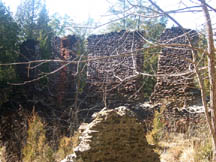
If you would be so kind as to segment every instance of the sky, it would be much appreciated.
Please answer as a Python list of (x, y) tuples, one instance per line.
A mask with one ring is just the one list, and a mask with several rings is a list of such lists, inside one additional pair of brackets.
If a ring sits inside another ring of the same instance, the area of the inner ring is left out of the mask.
[[(106, 0), (46, 0), (47, 6), (48, 9), (50, 14), (57, 12), (61, 15), (67, 14), (69, 15), (77, 21), (81, 21), (86, 20), (90, 17), (93, 17), (97, 19), (103, 15), (107, 9), (108, 4)], [(20, 4), (21, 0), (1, 0), (7, 5), (5, 6), (9, 6), (12, 12), (15, 13), (16, 11), (17, 6)]]
[[(50, 14), (57, 12), (61, 15), (67, 14), (73, 18), (74, 22), (80, 23), (86, 21), (89, 17), (93, 18), (96, 22), (103, 23), (107, 22), (107, 12), (109, 4), (109, 2), (116, 1), (114, 0), (46, 0), (48, 9)], [(199, 14), (186, 13), (182, 14), (173, 14), (174, 18), (180, 22), (185, 28), (190, 28), (197, 29), (202, 27), (202, 23), (204, 22), (202, 17), (203, 17), (201, 13)], [(184, 1), (182, 2), (187, 2), (187, 4), (180, 3), (182, 0), (156, 0), (156, 1), (160, 6), (165, 11), (177, 9), (179, 7), (185, 7), (186, 5), (190, 5), (190, 0), (183, 0)], [(11, 11), (14, 13), (16, 12), (16, 8), (20, 2), (22, 0), (2, 0), (6, 5), (10, 7)], [(216, 1), (214, 0), (209, 0), (207, 1), (211, 4), (216, 3), (212, 1)], [(172, 26), (173, 25), (170, 21), (167, 25)], [(215, 14), (211, 16), (216, 16)], [(197, 4), (192, 4), (192, 5), (196, 5)]]

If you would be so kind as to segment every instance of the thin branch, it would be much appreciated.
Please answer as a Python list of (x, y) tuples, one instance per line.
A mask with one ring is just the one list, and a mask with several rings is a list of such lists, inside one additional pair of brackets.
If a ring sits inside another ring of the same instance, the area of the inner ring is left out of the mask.
[[(122, 53), (117, 55), (105, 56), (101, 56), (97, 57), (93, 56), (93, 57), (84, 56), (82, 57), (86, 59), (84, 60), (79, 61), (63, 60), (58, 59), (56, 60), (36, 60), (24, 62), (5, 63), (1, 63), (0, 66), (8, 66), (23, 65), (27, 64), (26, 65), (34, 63), (48, 63), (53, 62), (66, 63), (75, 64), (88, 62), (93, 61), (106, 59), (110, 58), (114, 58), (127, 56), (131, 56), (131, 53), (136, 52), (142, 51), (146, 49), (159, 48), (164, 47), (178, 49), (182, 49), (186, 47), (187, 47), (189, 51), (189, 49), (192, 49), (190, 45), (186, 44), (178, 44), (172, 43), (174, 44), (158, 43), (153, 44), (155, 43), (149, 41), (148, 43), (153, 45), (152, 46), (146, 47), (145, 47), (131, 51)], [(196, 50), (203, 50), (200, 48), (193, 48)], [(136, 55), (138, 55), (138, 53), (133, 54)]]
[(203, 0), (197, 0), (202, 3), (209, 8), (215, 12), (216, 12), (216, 9), (211, 6), (208, 4)]
[(148, 0), (151, 4), (157, 8), (160, 12), (164, 13), (164, 15), (165, 15), (170, 19), (176, 24), (180, 27), (183, 28), (181, 24), (179, 23), (171, 16), (166, 12), (161, 9), (158, 5), (151, 0)]
[(39, 80), (49, 76), (59, 71), (70, 64), (72, 63), (70, 62), (68, 63), (67, 63), (59, 68), (49, 73), (39, 77), (38, 78), (27, 81), (25, 81), (22, 83), (7, 83), (10, 85), (23, 85), (31, 83)]

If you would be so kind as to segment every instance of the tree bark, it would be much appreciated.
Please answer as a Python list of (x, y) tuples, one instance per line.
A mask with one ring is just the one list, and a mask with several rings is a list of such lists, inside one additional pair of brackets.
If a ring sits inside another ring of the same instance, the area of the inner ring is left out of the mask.
[(214, 45), (213, 32), (210, 15), (207, 6), (204, 4), (206, 4), (205, 0), (199, 0), (201, 3), (202, 9), (205, 17), (206, 25), (206, 29), (208, 48), (208, 71), (210, 87), (210, 101), (211, 119), (211, 123), (210, 123), (213, 129), (211, 133), (212, 135), (213, 147), (212, 149), (213, 153), (213, 157), (212, 161), (216, 162), (216, 80), (215, 61), (215, 49)]

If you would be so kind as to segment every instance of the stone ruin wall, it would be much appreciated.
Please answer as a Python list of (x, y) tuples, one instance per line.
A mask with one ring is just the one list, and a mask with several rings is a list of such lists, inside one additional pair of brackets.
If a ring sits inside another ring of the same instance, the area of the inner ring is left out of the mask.
[[(136, 92), (141, 86), (142, 82), (142, 78), (136, 78), (121, 82), (118, 78), (124, 79), (135, 74), (135, 71), (142, 71), (143, 63), (143, 58), (142, 51), (135, 52), (144, 46), (145, 42), (142, 38), (145, 32), (132, 32), (123, 31), (119, 32), (114, 32), (106, 34), (88, 36), (88, 42), (87, 51), (89, 60), (96, 59), (92, 61), (89, 61), (87, 67), (87, 76), (85, 92), (90, 96), (87, 100), (93, 103), (103, 99), (104, 91), (107, 87), (107, 99), (110, 105), (113, 103), (118, 103), (121, 105), (130, 101), (132, 102), (137, 101), (142, 101), (143, 97), (142, 92), (138, 93)], [(192, 57), (191, 50), (189, 49), (178, 47), (174, 47), (170, 48), (166, 47), (167, 48), (162, 48), (162, 52), (159, 58), (157, 75), (167, 75), (165, 76), (158, 76), (154, 91), (151, 97), (151, 101), (156, 103), (168, 98), (175, 98), (182, 106), (182, 102), (187, 98), (191, 99), (194, 94), (194, 87), (193, 78), (191, 74), (183, 76), (167, 76), (170, 74), (187, 72), (191, 68), (193, 68), (190, 63), (184, 58), (191, 59)], [(76, 79), (74, 75), (76, 72), (76, 64), (72, 64), (67, 66), (60, 71), (53, 75), (49, 81), (55, 88), (51, 89), (53, 95), (54, 93), (59, 106), (63, 103), (70, 106), (74, 101), (74, 96), (76, 89)], [(62, 38), (56, 38), (54, 42), (53, 58), (56, 59), (66, 60), (66, 61), (75, 59), (80, 52), (81, 42), (80, 38), (73, 35)], [(170, 29), (166, 29), (164, 33), (161, 35), (160, 42), (164, 44), (188, 44), (187, 39), (180, 28), (174, 27)], [(196, 31), (186, 30), (191, 37), (195, 44), (198, 38)], [(53, 63), (51, 68), (55, 69), (65, 64), (66, 63)], [(130, 96), (134, 95), (135, 100), (130, 100)], [(126, 56), (117, 57), (121, 54), (126, 54)], [(135, 51), (131, 55), (130, 51)]]
[[(103, 162), (107, 161), (124, 162), (138, 161), (155, 162), (159, 162), (160, 160), (159, 155), (157, 151), (155, 151), (155, 146), (149, 144), (146, 137), (147, 133), (151, 129), (154, 116), (155, 107), (145, 104), (139, 104), (141, 105), (128, 106), (121, 106), (114, 109), (107, 109), (105, 108), (98, 112), (92, 115), (93, 120), (89, 123), (85, 123), (81, 124), (78, 130), (79, 134), (78, 135), (79, 140), (78, 145), (71, 148), (74, 152), (66, 157), (66, 158), (60, 162), (74, 162), (78, 161), (87, 162)], [(198, 123), (194, 123), (194, 120), (190, 121), (190, 118), (195, 117), (193, 113), (190, 117), (182, 118), (184, 116), (178, 112), (174, 115), (181, 115), (182, 120), (175, 121), (168, 119), (167, 121), (160, 117), (160, 122), (164, 124), (164, 128), (167, 132), (192, 133), (186, 131), (196, 130), (198, 124), (201, 124), (199, 120), (195, 120)]]
[[(80, 139), (79, 145), (73, 149), (75, 153), (67, 156), (62, 162), (73, 162), (77, 161), (90, 162), (104, 162), (108, 161), (123, 162), (142, 161), (155, 162), (159, 162), (159, 155), (154, 152), (154, 146), (148, 144), (146, 137), (147, 131), (148, 130), (145, 124), (143, 124), (141, 120), (138, 120), (137, 114), (132, 111), (128, 108), (124, 106), (119, 107), (114, 109), (104, 109), (97, 113), (93, 115), (94, 120), (90, 123), (81, 125), (79, 129), (80, 133), (79, 139)], [(142, 109), (140, 106), (140, 110)]]
[[(127, 80), (126, 78), (135, 75), (136, 71), (142, 71), (143, 65), (143, 58), (142, 51), (135, 51), (142, 48), (145, 42), (142, 38), (145, 32), (137, 32), (139, 31), (130, 32), (123, 30), (120, 32), (113, 32), (106, 34), (96, 35), (92, 35), (87, 38), (87, 44), (86, 48), (87, 52), (87, 56), (89, 60), (87, 64), (87, 77), (85, 81), (85, 85), (83, 98), (85, 98), (87, 103), (104, 102), (104, 97), (106, 97), (107, 106), (114, 107), (117, 105), (122, 105), (129, 102), (138, 101), (143, 100), (142, 90), (140, 88), (142, 85), (142, 81), (140, 77), (132, 78)], [(76, 72), (76, 64), (72, 64), (59, 71), (57, 74), (53, 75), (51, 80), (52, 84), (56, 84), (56, 87), (53, 93), (58, 94), (57, 99), (59, 105), (65, 104), (65, 99), (69, 96), (73, 98), (75, 91), (76, 84), (75, 82), (76, 78), (72, 75)], [(73, 35), (62, 38), (56, 37), (53, 43), (53, 58), (68, 61), (78, 58), (77, 56), (80, 51), (81, 42), (79, 38)], [(66, 63), (53, 63), (53, 66), (60, 67)], [(122, 54), (126, 56), (118, 56)]]
[[(203, 111), (201, 107), (200, 94), (200, 90), (195, 87), (194, 77), (193, 73), (188, 72), (193, 69), (193, 65), (191, 64), (189, 60), (192, 60), (192, 50), (186, 47), (175, 46), (172, 45), (177, 44), (184, 45), (184, 44), (189, 45), (188, 40), (184, 32), (187, 32), (193, 44), (196, 45), (198, 41), (198, 35), (196, 31), (187, 29), (181, 30), (183, 29), (176, 27), (172, 27), (174, 28), (166, 29), (160, 38), (160, 43), (169, 45), (173, 46), (167, 47), (163, 47), (160, 54), (158, 62), (157, 78), (157, 82), (154, 88), (154, 91), (150, 98), (151, 102), (160, 105), (154, 108), (158, 107), (160, 111), (163, 111), (163, 113), (161, 121), (165, 123), (165, 127), (168, 132), (179, 132), (184, 133), (193, 127), (194, 130), (198, 124), (205, 124), (205, 119)], [(168, 76), (173, 74), (175, 75), (182, 74), (187, 73), (186, 75), (176, 76)], [(198, 110), (196, 113), (196, 109)]]
[[(62, 69), (54, 75), (53, 75), (52, 79), (51, 79), (56, 86), (56, 92), (53, 92), (57, 94), (57, 102), (59, 106), (63, 103), (67, 105), (71, 104), (76, 90), (76, 83), (75, 74), (77, 70), (76, 65), (74, 64), (69, 64)], [(56, 37), (54, 41), (53, 42), (53, 53), (54, 59), (59, 59), (65, 61), (71, 61), (79, 57), (80, 52), (80, 48), (81, 42), (80, 38), (74, 35), (69, 35), (67, 36), (62, 38)], [(67, 62), (63, 63), (53, 63), (53, 68), (64, 66)], [(71, 98), (71, 102), (67, 104), (67, 98)]]
[[(70, 96), (74, 96), (74, 92), (76, 91), (75, 86), (76, 88), (75, 78), (74, 74), (76, 73), (76, 65), (72, 64), (70, 64), (62, 69), (59, 74), (59, 79), (57, 85), (58, 85), (57, 89), (58, 95), (58, 104), (61, 105), (65, 102), (64, 99)], [(81, 43), (79, 38), (74, 35), (73, 36), (69, 35), (70, 36), (65, 37), (60, 40), (60, 59), (67, 61), (77, 59), (75, 58), (79, 57), (79, 47)], [(61, 67), (62, 66), (67, 63), (61, 63)], [(72, 92), (70, 92), (66, 90), (70, 90)]]
[(88, 38), (88, 45), (87, 49), (88, 53), (88, 60), (94, 59), (94, 61), (88, 61), (87, 77), (88, 83), (95, 86), (99, 92), (107, 91), (107, 100), (114, 103), (116, 99), (117, 101), (122, 103), (127, 102), (131, 99), (134, 100), (142, 100), (143, 96), (138, 90), (141, 86), (141, 81), (139, 78), (131, 79), (127, 80), (126, 78), (136, 75), (136, 71), (142, 71), (143, 65), (143, 56), (141, 51), (135, 51), (142, 48), (145, 42), (142, 38), (145, 32), (133, 31), (135, 32), (130, 32), (123, 30), (120, 32), (112, 32), (107, 34), (97, 35), (93, 35)]
[[(170, 74), (186, 72), (193, 67), (190, 62), (184, 58), (192, 59), (192, 55), (191, 50), (184, 47), (170, 47), (163, 48), (159, 57), (157, 75), (168, 75), (166, 76), (158, 76), (154, 91), (151, 97), (151, 101), (155, 103), (159, 102), (163, 102), (164, 99), (175, 98), (174, 102), (168, 100), (167, 109), (164, 113), (164, 120), (167, 121), (167, 127), (175, 131), (180, 128), (175, 126), (182, 118), (187, 126), (192, 122), (200, 122), (200, 115), (195, 113), (190, 113), (173, 108), (177, 106), (176, 103), (181, 105), (185, 103), (185, 98), (189, 99), (188, 104), (193, 97), (195, 91), (196, 94), (198, 90), (194, 87), (194, 77), (190, 74), (182, 76), (167, 76)], [(88, 103), (95, 103), (99, 101), (98, 99), (102, 100), (103, 86), (104, 83), (111, 86), (119, 84), (119, 80), (113, 76), (115, 75), (123, 79), (134, 74), (134, 67), (138, 71), (142, 71), (143, 59), (141, 52), (135, 52), (135, 63), (133, 60), (131, 55), (96, 60), (88, 62), (87, 71), (87, 89), (84, 91), (90, 95), (87, 100)], [(120, 32), (115, 32), (99, 35), (93, 35), (88, 38), (88, 44), (87, 48), (88, 52), (88, 59), (95, 59), (108, 56), (116, 56), (120, 54), (124, 54), (142, 48), (145, 42), (142, 38), (145, 32), (130, 32), (122, 31)], [(76, 86), (75, 84), (75, 79), (72, 74), (76, 71), (75, 65), (71, 65), (66, 69), (64, 69), (57, 74), (58, 78), (54, 75), (55, 84), (57, 85), (57, 90), (58, 96), (62, 97), (62, 102), (66, 103), (63, 99), (69, 97), (74, 98), (75, 89), (71, 89)], [(76, 58), (79, 48), (80, 39), (74, 36), (68, 36), (63, 38), (57, 38), (55, 51), (59, 51), (55, 55), (56, 59), (71, 60)], [(109, 96), (110, 104), (113, 102), (119, 102), (119, 104), (124, 104), (124, 102), (128, 102), (128, 96), (137, 91), (140, 87), (139, 78), (126, 81), (114, 90), (107, 92)], [(187, 39), (180, 28), (174, 27), (170, 29), (166, 29), (160, 38), (160, 42), (164, 44), (188, 44)], [(194, 44), (196, 44), (198, 37), (196, 31), (190, 30), (186, 30), (191, 37)], [(199, 91), (195, 96), (199, 98)], [(141, 98), (142, 98), (142, 94), (136, 94)], [(64, 74), (66, 78), (62, 77)], [(119, 97), (121, 95), (124, 97)]]
[[(191, 103), (194, 96), (197, 92), (199, 96), (199, 90), (196, 89), (194, 83), (194, 78), (193, 74), (188, 72), (193, 69), (193, 65), (189, 62), (192, 60), (192, 50), (186, 47), (176, 46), (172, 44), (189, 45), (188, 40), (184, 32), (187, 32), (193, 44), (196, 44), (198, 40), (198, 35), (196, 31), (187, 29), (182, 30), (182, 28), (174, 27), (170, 29), (166, 29), (164, 33), (160, 36), (160, 43), (173, 46), (168, 47), (163, 47), (161, 53), (159, 57), (157, 75), (157, 82), (154, 88), (154, 91), (151, 97), (151, 101), (156, 103), (159, 102), (163, 102), (162, 100), (166, 99), (170, 100), (171, 99), (179, 106), (185, 106)], [(187, 73), (186, 75), (176, 76), (168, 76), (177, 74)]]
[[(136, 71), (142, 71), (143, 67), (143, 59), (142, 51), (139, 50), (145, 45), (145, 41), (143, 40), (144, 32), (137, 32), (139, 31), (129, 32), (124, 30), (120, 32), (113, 32), (106, 34), (88, 36), (87, 52), (89, 61), (87, 67), (87, 83), (89, 88), (89, 92), (93, 90), (101, 96), (103, 96), (105, 92), (108, 103), (115, 103), (121, 101), (121, 104), (125, 102), (142, 101), (143, 96), (142, 94), (142, 90), (138, 91), (142, 84), (142, 78), (128, 79), (125, 78), (135, 75)], [(193, 68), (191, 64), (187, 59), (192, 60), (192, 54), (191, 49), (184, 47), (176, 46), (172, 46), (163, 48), (159, 57), (157, 75), (158, 73), (157, 82), (152, 95), (150, 99), (153, 103), (160, 102), (164, 99), (172, 99), (179, 105), (183, 106), (191, 103), (195, 99), (194, 95), (199, 95), (199, 90), (196, 89), (194, 85), (194, 78), (192, 74), (188, 73), (187, 75), (177, 76), (168, 76), (171, 74), (177, 74), (187, 72)], [(166, 29), (164, 33), (161, 36), (159, 42), (165, 44), (184, 44), (188, 45), (189, 43), (184, 32), (187, 32), (191, 38), (194, 45), (198, 39), (197, 31), (186, 29), (183, 30), (177, 27), (174, 27), (170, 29)], [(76, 58), (77, 48), (80, 42), (78, 40), (75, 36), (69, 36), (58, 40), (58, 54), (60, 54), (60, 59), (69, 60)], [(68, 79), (64, 77), (66, 73), (66, 68), (62, 70), (59, 83), (64, 83)], [(67, 90), (64, 84), (59, 84), (58, 94), (62, 90), (62, 97), (64, 93), (63, 89)], [(70, 68), (69, 72), (76, 71), (76, 69)], [(62, 100), (60, 96), (58, 100)], [(132, 54), (131, 51), (135, 51)]]
[[(130, 52), (131, 49), (134, 50), (141, 48), (145, 43), (140, 36), (144, 33), (132, 32), (122, 32), (118, 33), (117, 32), (96, 36), (96, 35), (88, 37), (88, 48), (89, 58), (94, 58), (98, 56), (110, 56), (117, 55), (120, 53)], [(94, 61), (89, 62), (88, 67), (88, 80), (89, 84), (100, 83), (105, 81), (117, 83), (119, 79), (113, 78), (113, 67), (115, 67), (114, 73), (123, 79), (127, 76), (134, 74), (134, 66), (139, 71), (142, 69), (143, 59), (142, 57), (136, 57), (134, 62), (131, 56), (125, 56), (120, 59), (114, 58), (106, 59), (102, 62)], [(56, 88), (48, 94), (41, 91), (37, 92), (46, 102), (42, 102), (50, 105), (43, 105), (49, 116), (52, 108), (51, 100), (58, 98), (58, 104), (70, 102), (68, 105), (72, 104), (76, 85), (74, 76), (73, 75), (76, 70), (74, 65), (70, 65), (54, 75), (53, 75), (49, 81)], [(166, 97), (175, 96), (180, 99), (184, 98), (186, 96), (190, 95), (189, 90), (194, 87), (192, 79), (185, 79), (185, 77), (158, 77), (154, 92), (151, 98), (154, 103)], [(168, 74), (176, 72), (182, 72), (186, 71), (190, 68), (192, 68), (189, 62), (181, 58), (191, 58), (191, 50), (185, 49), (177, 48), (179, 49), (163, 48), (158, 64), (158, 74)], [(170, 104), (164, 114), (163, 119), (167, 123), (166, 127), (172, 129), (179, 129), (173, 131), (184, 131), (185, 127), (185, 121), (188, 126), (192, 123), (200, 123), (200, 115), (186, 113), (175, 110), (173, 104)], [(75, 58), (79, 52), (79, 39), (74, 39), (74, 36), (69, 36), (61, 39), (56, 37), (53, 59), (71, 60)], [(179, 37), (183, 34), (179, 28), (174, 28), (168, 29), (162, 34), (161, 39), (162, 43), (181, 43), (183, 44), (188, 43), (185, 37)], [(8, 136), (8, 132), (1, 131), (1, 134), (4, 134), (5, 141), (10, 141), (7, 146), (13, 154), (12, 147), (15, 153), (21, 148), (21, 144), (15, 147), (15, 143), (21, 139), (12, 139), (14, 136)], [(117, 124), (114, 130), (118, 131), (119, 128), (127, 134), (134, 128), (134, 123), (139, 129), (139, 124), (135, 120), (131, 121), (127, 116), (127, 127), (124, 128)], [(6, 122), (1, 124), (2, 128), (7, 128), (6, 131), (8, 131), (8, 125), (16, 118), (21, 119), (17, 121), (24, 121), (23, 117), (17, 113), (13, 113), (19, 115), (10, 117), (4, 116)], [(134, 92), (139, 85), (136, 80), (130, 81), (122, 86), (123, 88), (132, 87), (130, 92)], [(22, 128), (26, 130), (26, 128), (19, 122), (19, 124), (14, 126), (14, 128), (9, 130), (15, 133), (15, 130), (20, 130), (23, 134)], [(101, 137), (106, 136), (106, 132), (110, 127), (108, 122), (108, 126), (103, 129), (105, 130), (100, 130), (102, 135)], [(51, 68), (53, 69), (65, 64), (53, 63)], [(18, 68), (18, 73), (22, 76), (27, 76), (22, 72), (23, 67)], [(143, 114), (147, 114), (150, 111), (152, 117), (154, 111), (149, 109)], [(193, 30), (190, 34), (195, 36), (194, 39), (198, 39), (196, 34)], [(29, 80), (35, 73), (31, 73), (30, 78), (26, 78), (23, 80)], [(144, 142), (143, 148), (146, 148), (145, 138), (142, 138)], [(65, 109), (58, 109), (62, 112), (62, 116), (66, 115), (61, 111)], [(25, 138), (26, 135), (23, 135), (19, 138)], [(122, 91), (127, 94), (128, 90)], [(95, 104), (98, 100), (93, 100)], [(100, 126), (104, 124), (102, 120)], [(135, 143), (137, 147), (137, 142), (135, 139)], [(170, 39), (177, 37), (178, 38), (170, 40)], [(28, 54), (32, 54), (31, 50)], [(68, 101), (68, 97), (70, 97), (70, 101)], [(139, 138), (139, 130), (137, 134)], [(100, 142), (104, 142), (102, 138)], [(128, 151), (126, 147), (124, 151)], [(113, 148), (116, 143), (113, 143)], [(110, 73), (109, 74), (109, 68), (110, 66)], [(53, 94), (58, 96), (52, 96)]]
[[(140, 71), (142, 70), (143, 62), (143, 57), (139, 55), (141, 53), (135, 50), (141, 49), (145, 43), (142, 37), (145, 33), (136, 31), (134, 32), (128, 32), (123, 30), (120, 32), (112, 32), (107, 34), (97, 35), (93, 35), (88, 38), (88, 60), (104, 57), (108, 57), (109, 58), (93, 61), (89, 61), (88, 68), (88, 80), (93, 83), (101, 83), (119, 82), (118, 76), (120, 78), (123, 80), (128, 77), (135, 74), (135, 70)], [(112, 56), (124, 55), (125, 54), (128, 56), (114, 57), (112, 59)], [(136, 51), (132, 53), (132, 51)]]

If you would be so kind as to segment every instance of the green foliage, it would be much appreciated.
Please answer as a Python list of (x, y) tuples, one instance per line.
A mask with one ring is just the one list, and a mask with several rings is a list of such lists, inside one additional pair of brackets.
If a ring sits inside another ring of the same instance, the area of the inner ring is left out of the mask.
[(4, 5), (0, 0), (0, 63), (8, 63), (12, 61), (15, 61), (16, 57), (16, 53), (15, 51), (17, 48), (16, 44), (17, 44), (18, 37), (18, 33), (19, 29), (16, 23), (13, 19), (10, 12)]
[(146, 33), (146, 38), (151, 41), (157, 42), (158, 41), (160, 36), (164, 30), (165, 30), (167, 21), (166, 19), (162, 17), (161, 19), (152, 19), (146, 22), (145, 23), (141, 29), (143, 29)]
[(62, 16), (57, 13), (56, 13), (52, 15), (51, 18), (49, 25), (57, 36), (62, 37), (63, 37), (67, 35), (74, 35), (72, 34), (78, 35), (82, 38), (86, 38), (89, 34), (92, 29), (89, 29), (88, 26), (92, 26), (94, 24), (94, 20), (91, 18), (90, 17), (87, 21), (80, 24), (75, 23), (70, 16), (66, 14), (63, 16)]
[[(143, 71), (147, 73), (154, 74), (157, 70), (158, 57), (158, 53), (159, 49), (148, 49), (143, 52), (144, 58)], [(143, 78), (144, 88), (143, 86), (144, 92), (144, 96), (147, 100), (150, 95), (151, 95), (153, 90), (156, 83), (156, 78), (154, 77), (145, 77)]]
[[(19, 29), (16, 23), (12, 17), (10, 11), (5, 6), (2, 2), (1, 0), (0, 1), (0, 64), (2, 63), (6, 63), (15, 62), (17, 57), (17, 49), (18, 35)], [(4, 66), (0, 66), (0, 105), (3, 103), (8, 101), (12, 89), (6, 83), (16, 79), (16, 76), (14, 67), (10, 66), (8, 67)]]
[[(206, 66), (207, 68), (208, 64), (208, 59), (206, 54), (204, 55), (203, 56), (203, 51), (201, 52), (202, 51), (198, 51), (197, 56), (197, 61), (199, 61), (198, 66), (199, 67), (204, 67)], [(204, 89), (206, 90), (206, 94), (211, 94), (209, 93), (210, 87), (210, 85), (208, 76), (207, 69), (203, 71), (202, 70), (203, 76), (202, 76), (204, 83)], [(204, 35), (199, 35), (199, 40), (198, 45), (200, 49), (207, 49), (207, 41)], [(196, 83), (197, 87), (199, 87), (198, 82)]]
[(66, 36), (66, 35), (74, 33), (72, 31), (73, 23), (74, 25), (72, 18), (71, 20), (70, 16), (66, 15), (62, 16), (57, 13), (56, 13), (51, 16), (51, 20), (49, 24), (50, 26), (53, 30), (56, 35), (62, 37), (62, 36)]
[[(49, 26), (50, 20), (46, 6), (45, 2), (42, 0), (23, 0), (17, 9), (16, 18), (21, 30), (20, 35), (20, 39), (23, 41), (29, 39), (33, 39), (38, 41), (39, 42), (40, 52), (39, 50), (40, 55), (38, 59), (51, 59), (52, 55), (52, 48), (51, 43), (53, 36), (54, 38), (54, 33), (51, 27)], [(48, 64), (44, 64), (37, 68), (38, 69), (43, 72), (50, 72)]]
[[(143, 52), (144, 58), (143, 71), (147, 73), (154, 74), (156, 73), (157, 69), (158, 59), (160, 48), (148, 48)], [(166, 27), (165, 24), (158, 22), (154, 22), (149, 21), (143, 28), (146, 34), (146, 39), (147, 39), (154, 42), (159, 39), (160, 36)], [(144, 80), (144, 97), (147, 98), (151, 95), (153, 90), (156, 83), (156, 78), (154, 77), (145, 77)], [(147, 44), (146, 44), (147, 46), (149, 45)]]
[[(153, 38), (157, 38), (154, 36), (157, 36), (159, 31), (161, 30), (154, 30), (156, 24), (157, 28), (160, 26), (165, 26), (167, 19), (164, 17), (160, 18), (156, 17), (155, 18), (151, 16), (149, 19), (148, 16), (154, 14), (152, 6), (145, 0), (129, 0), (131, 1), (123, 0), (118, 0), (111, 6), (110, 7), (109, 12), (119, 19), (119, 20), (113, 23), (108, 26), (108, 30), (111, 31), (129, 30), (141, 30), (152, 31), (151, 34), (152, 34)], [(154, 29), (152, 30), (152, 26)], [(145, 29), (148, 28), (147, 30)]]
[(20, 2), (22, 3), (18, 6), (16, 16), (17, 21), (21, 29), (21, 38), (25, 40), (26, 39), (33, 39), (37, 36), (38, 32), (37, 28), (37, 24), (39, 17), (39, 15), (43, 7), (42, 7), (43, 5), (41, 0), (25, 0)]
[(118, 20), (120, 21), (117, 21), (108, 26), (108, 30), (113, 31), (119, 31), (124, 29), (125, 30), (135, 29), (139, 29), (141, 21), (141, 17), (130, 13), (134, 12), (138, 13), (140, 10), (132, 7), (130, 3), (136, 4), (138, 3), (139, 4), (143, 2), (142, 0), (133, 0), (129, 2), (126, 0), (118, 0), (110, 7), (109, 12), (111, 13), (115, 16), (121, 19)]
[(41, 54), (41, 58), (43, 59), (47, 59), (50, 57), (51, 53), (51, 40), (53, 36), (53, 32), (49, 24), (50, 21), (47, 9), (46, 8), (46, 4), (41, 0), (24, 0), (19, 6), (17, 10), (16, 16), (17, 22), (19, 25), (21, 30), (20, 34), (20, 38), (23, 40), (30, 39), (38, 40), (40, 44)]
[(52, 50), (51, 44), (51, 40), (54, 34), (50, 26), (49, 25), (50, 20), (48, 14), (45, 3), (42, 7), (41, 12), (40, 10), (39, 17), (37, 23), (37, 27), (38, 33), (37, 31), (37, 36), (36, 40), (38, 40), (40, 44), (40, 50), (41, 48), (40, 54), (41, 52), (41, 58), (44, 59), (49, 59), (52, 51), (51, 48)]

